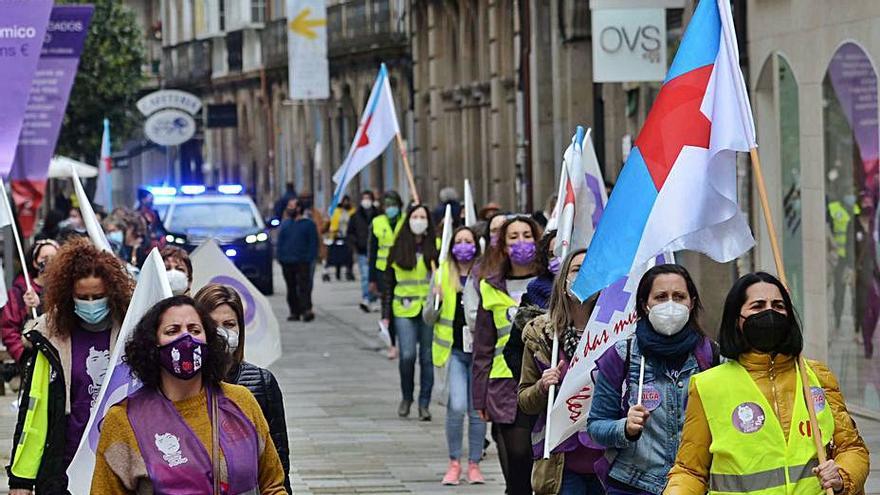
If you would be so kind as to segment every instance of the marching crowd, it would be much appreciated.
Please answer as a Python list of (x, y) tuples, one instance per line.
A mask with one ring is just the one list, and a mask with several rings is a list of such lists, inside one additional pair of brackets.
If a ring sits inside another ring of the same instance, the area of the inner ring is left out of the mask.
[[(599, 295), (580, 301), (571, 289), (586, 254), (581, 248), (560, 259), (555, 254), (556, 231), (545, 229), (552, 206), (530, 215), (504, 213), (496, 203), (484, 207), (475, 225), (466, 225), (454, 190), (446, 188), (441, 195), (441, 205), (433, 212), (423, 205), (404, 206), (398, 194), (386, 191), (377, 205), (371, 192), (365, 191), (356, 210), (347, 202), (334, 214), (344, 216), (362, 273), (369, 272), (368, 284), (362, 279), (362, 309), (369, 312), (375, 298), (381, 301), (381, 326), (391, 333), (389, 359), (399, 358), (401, 400), (397, 414), (407, 418), (417, 397), (418, 419), (429, 422), (435, 368), (447, 367), (446, 432), (449, 462), (442, 484), (484, 483), (480, 467), (487, 429), (496, 443), (507, 494), (650, 494), (862, 492), (869, 470), (868, 450), (847, 408), (836, 378), (824, 363), (802, 359), (803, 335), (788, 290), (775, 276), (762, 272), (746, 274), (734, 283), (726, 297), (716, 342), (701, 324), (703, 305), (696, 285), (685, 266), (664, 263), (648, 270), (640, 280), (636, 295), (637, 328), (632, 336), (616, 343), (597, 360), (588, 425), (556, 446), (547, 460), (543, 457), (547, 399), (552, 387), (562, 382)], [(456, 223), (446, 257), (440, 254), (443, 212), (448, 204)], [(553, 366), (553, 339), (559, 339), (558, 364)], [(462, 442), (467, 421), (467, 466)], [(415, 363), (419, 364), (417, 396)]]
[[(277, 254), (288, 286), (289, 320), (312, 321), (311, 289), (317, 260), (325, 260), (321, 275), (353, 278), (353, 264), (359, 266), (362, 311), (380, 311), (380, 327), (388, 330), (389, 358), (398, 360), (401, 398), (397, 413), (402, 419), (416, 412), (419, 420), (430, 421), (435, 368), (447, 367), (446, 430), (448, 465), (442, 484), (485, 483), (480, 467), (491, 431), (508, 494), (592, 494), (815, 493), (856, 494), (863, 491), (869, 468), (869, 454), (832, 373), (825, 364), (800, 358), (805, 343), (787, 288), (773, 275), (761, 272), (744, 275), (729, 289), (715, 341), (700, 323), (704, 305), (688, 269), (676, 264), (659, 264), (643, 274), (636, 293), (637, 329), (598, 358), (587, 427), (558, 444), (547, 459), (543, 456), (548, 395), (565, 376), (599, 294), (580, 302), (571, 289), (586, 255), (582, 248), (556, 257), (556, 230), (545, 228), (549, 214), (509, 214), (493, 203), (483, 208), (476, 223), (466, 226), (455, 191), (446, 189), (436, 211), (419, 203), (405, 207), (398, 193), (388, 190), (378, 202), (371, 191), (364, 191), (356, 208), (346, 197), (326, 222), (306, 196), (281, 197)], [(29, 249), (24, 274), (15, 280), (2, 314), (2, 338), (21, 373), (19, 414), (8, 471), (10, 494), (67, 493), (67, 469), (82, 439), (116, 344), (124, 346), (126, 363), (143, 387), (106, 413), (97, 443), (91, 493), (290, 493), (289, 453), (281, 389), (271, 372), (244, 361), (245, 323), (241, 296), (231, 287), (211, 283), (192, 295), (193, 266), (186, 251), (162, 245), (161, 224), (145, 191), (137, 209), (112, 211), (102, 222), (114, 252), (101, 251), (89, 241), (76, 214), (47, 227)], [(127, 342), (117, 342), (140, 264), (151, 248), (160, 247), (174, 295), (146, 311)], [(456, 224), (443, 254), (442, 219), (448, 205)], [(558, 339), (558, 364), (554, 366), (553, 342)]]

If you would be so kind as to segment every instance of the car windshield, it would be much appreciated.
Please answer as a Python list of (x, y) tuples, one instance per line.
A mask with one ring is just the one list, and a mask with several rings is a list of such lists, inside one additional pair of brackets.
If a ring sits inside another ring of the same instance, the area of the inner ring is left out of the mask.
[(237, 228), (246, 229), (259, 227), (257, 220), (250, 205), (246, 203), (220, 203), (202, 202), (200, 203), (183, 203), (175, 205), (168, 219), (167, 229), (173, 232), (182, 232), (195, 228), (217, 229), (224, 228)]

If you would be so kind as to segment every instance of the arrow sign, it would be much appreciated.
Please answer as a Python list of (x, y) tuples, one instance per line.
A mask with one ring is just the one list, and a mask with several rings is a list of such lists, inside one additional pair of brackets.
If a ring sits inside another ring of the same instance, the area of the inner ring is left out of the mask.
[(309, 39), (313, 40), (318, 38), (318, 33), (311, 28), (321, 27), (326, 25), (326, 19), (307, 19), (311, 13), (311, 8), (304, 8), (289, 24), (291, 31)]
[(325, 0), (287, 0), (286, 7), (289, 14), (287, 25), (289, 96), (291, 100), (319, 100), (329, 98), (329, 71), (327, 53), (327, 21)]

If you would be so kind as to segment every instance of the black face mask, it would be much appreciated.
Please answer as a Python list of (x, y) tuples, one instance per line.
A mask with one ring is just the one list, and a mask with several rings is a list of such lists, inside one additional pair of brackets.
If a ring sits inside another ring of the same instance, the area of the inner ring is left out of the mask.
[(779, 347), (786, 339), (789, 335), (791, 328), (789, 318), (785, 315), (772, 309), (770, 309), (748, 316), (744, 321), (742, 327), (744, 336), (747, 343), (754, 349), (760, 352), (767, 353), (778, 352)]

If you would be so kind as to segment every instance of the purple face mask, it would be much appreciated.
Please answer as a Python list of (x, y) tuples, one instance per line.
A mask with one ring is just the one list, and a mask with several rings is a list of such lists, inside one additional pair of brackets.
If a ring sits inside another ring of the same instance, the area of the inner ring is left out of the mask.
[(549, 260), (548, 266), (548, 270), (554, 275), (558, 275), (561, 268), (562, 260), (558, 257), (554, 257)]
[(204, 343), (194, 339), (190, 334), (186, 333), (175, 340), (169, 343), (159, 347), (159, 357), (160, 365), (167, 371), (177, 378), (185, 380), (189, 380), (199, 373), (202, 365), (202, 358), (207, 346)]
[(451, 250), (454, 257), (457, 261), (466, 263), (472, 261), (476, 254), (476, 246), (473, 244), (463, 242), (454, 245)]
[(521, 266), (529, 265), (534, 261), (536, 253), (536, 246), (534, 242), (522, 241), (517, 241), (509, 246), (510, 250), (509, 255), (511, 262), (516, 265)]

